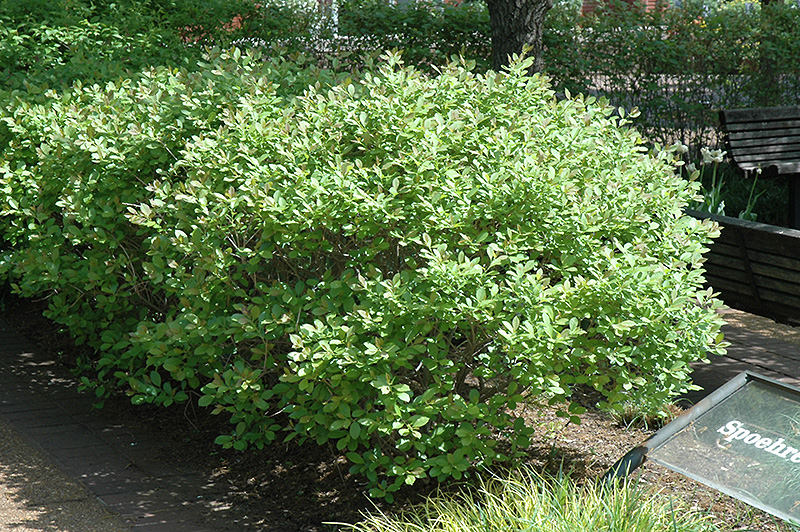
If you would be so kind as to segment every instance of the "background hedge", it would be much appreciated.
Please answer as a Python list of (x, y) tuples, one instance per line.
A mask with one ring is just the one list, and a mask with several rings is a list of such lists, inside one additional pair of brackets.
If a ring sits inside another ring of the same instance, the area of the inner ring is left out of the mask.
[(696, 157), (701, 146), (716, 146), (720, 141), (716, 128), (718, 109), (800, 104), (800, 6), (795, 2), (772, 2), (762, 11), (759, 3), (731, 2), (718, 3), (682, 2), (682, 6), (647, 12), (643, 9), (612, 1), (592, 16), (581, 17), (574, 4), (559, 3), (547, 17), (545, 71), (552, 76), (557, 87), (571, 91), (605, 96), (616, 105), (630, 109), (636, 106), (642, 113), (635, 126), (651, 141), (666, 145), (679, 140), (693, 148)]

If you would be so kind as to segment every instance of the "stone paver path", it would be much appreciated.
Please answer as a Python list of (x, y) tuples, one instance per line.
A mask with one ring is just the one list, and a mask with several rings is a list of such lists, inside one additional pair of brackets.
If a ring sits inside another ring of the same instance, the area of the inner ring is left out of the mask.
[(85, 487), (70, 477), (16, 431), (0, 421), (0, 530), (19, 532), (33, 532), (47, 530), (86, 532), (128, 532), (132, 530), (121, 517), (112, 512)]
[[(205, 478), (188, 464), (180, 470), (166, 469), (159, 459), (159, 426), (150, 433), (133, 433), (122, 424), (110, 422), (103, 412), (92, 408), (93, 396), (78, 391), (74, 378), (60, 366), (39, 354), (35, 348), (0, 320), (0, 423), (11, 429), (10, 437), (31, 444), (52, 461), (55, 467), (42, 469), (45, 480), (52, 473), (54, 484), (64, 481), (60, 474), (77, 481), (74, 493), (69, 485), (68, 492), (50, 497), (54, 503), (63, 502), (66, 513), (70, 504), (85, 502), (89, 493), (101, 507), (122, 518), (122, 522), (136, 530), (151, 532), (188, 532), (249, 530), (247, 523), (237, 522), (225, 514), (225, 487), (216, 485), (213, 479)], [(26, 483), (24, 477), (25, 465), (9, 463), (14, 458), (0, 454), (1, 473), (21, 487)], [(22, 507), (36, 506), (38, 498), (23, 490), (8, 496)], [(104, 529), (84, 526), (64, 529), (79, 532)], [(49, 483), (31, 476), (29, 484), (45, 486)], [(34, 530), (62, 530), (44, 526)], [(49, 519), (46, 508), (41, 520)]]
[(800, 388), (800, 329), (776, 323), (766, 318), (731, 309), (722, 314), (728, 323), (723, 329), (725, 340), (731, 343), (726, 357), (713, 356), (709, 363), (693, 363), (693, 378), (696, 383), (703, 387), (703, 391), (689, 394), (690, 401), (695, 402), (734, 377), (745, 369)]

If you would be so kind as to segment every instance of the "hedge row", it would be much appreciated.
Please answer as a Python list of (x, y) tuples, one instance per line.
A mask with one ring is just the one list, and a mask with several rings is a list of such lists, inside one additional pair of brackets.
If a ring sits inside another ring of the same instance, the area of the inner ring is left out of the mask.
[[(558, 102), (543, 78), (525, 76), (526, 62), (503, 74), (478, 74), (457, 63), (431, 78), (389, 56), (375, 71), (355, 80), (237, 50), (210, 56), (194, 70), (157, 67), (136, 78), (49, 92), (34, 102), (22, 98), (6, 104), (0, 124), (0, 277), (25, 297), (48, 298), (48, 314), (97, 354), (82, 362), (83, 382), (101, 397), (113, 390), (125, 390), (135, 403), (171, 404), (191, 401), (230, 416), (231, 430), (217, 442), (240, 449), (292, 438), (336, 445), (369, 481), (373, 495), (383, 496), (418, 479), (460, 477), (471, 468), (511, 459), (527, 446), (531, 429), (513, 413), (517, 404), (530, 400), (560, 402), (567, 417), (580, 412), (578, 390), (595, 389), (609, 406), (632, 400), (652, 411), (688, 387), (689, 362), (720, 350), (717, 302), (702, 287), (701, 256), (714, 228), (681, 215), (697, 187), (673, 175), (668, 155), (649, 156), (637, 135), (605, 105), (578, 97)], [(285, 81), (314, 79), (321, 79), (301, 94)]]
[(142, 70), (155, 65), (174, 66), (193, 63), (201, 58), (201, 44), (239, 38), (246, 28), (233, 29), (229, 23), (238, 15), (251, 19), (255, 5), (249, 0), (145, 0), (141, 1), (121, 0), (0, 0), (0, 91), (22, 90), (37, 93), (47, 88), (61, 90), (77, 80), (85, 84), (132, 77)]

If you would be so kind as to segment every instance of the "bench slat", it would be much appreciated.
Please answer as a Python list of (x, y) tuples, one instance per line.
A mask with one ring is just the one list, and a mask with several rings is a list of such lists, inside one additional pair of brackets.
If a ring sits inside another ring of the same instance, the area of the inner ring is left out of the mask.
[(778, 129), (771, 131), (729, 131), (727, 135), (728, 140), (735, 143), (740, 146), (750, 142), (761, 143), (771, 143), (774, 141), (791, 144), (800, 143), (800, 126), (796, 129)]
[(739, 141), (731, 144), (734, 154), (741, 153), (748, 155), (754, 153), (762, 153), (765, 149), (772, 150), (778, 149), (776, 150), (783, 152), (794, 153), (796, 157), (800, 159), (800, 142), (796, 143), (765, 142), (762, 140), (749, 140), (747, 141)]
[(792, 156), (788, 155), (781, 156), (780, 154), (771, 153), (769, 154), (742, 154), (733, 156), (734, 161), (738, 164), (753, 164), (760, 165), (765, 168), (773, 165), (780, 168), (791, 169), (792, 165), (796, 163), (800, 163), (800, 158), (796, 155)]
[[(776, 175), (783, 175), (791, 177), (800, 175), (800, 162), (793, 162), (781, 163), (769, 162), (768, 164), (763, 162), (737, 162), (737, 164), (742, 170), (749, 171), (753, 171), (760, 168), (765, 171), (774, 169), (778, 171)], [(767, 177), (772, 177), (771, 175)]]
[(746, 155), (761, 155), (767, 158), (773, 158), (781, 160), (790, 160), (794, 158), (800, 159), (800, 144), (769, 144), (771, 145), (751, 146), (746, 146), (742, 148), (738, 148), (734, 147), (731, 152), (735, 157), (737, 154)]
[(732, 157), (737, 164), (760, 165), (764, 168), (771, 166), (775, 166), (784, 171), (791, 171), (794, 166), (798, 163), (800, 163), (800, 159), (797, 157), (788, 157), (784, 160), (774, 155), (769, 156), (753, 154)]
[(730, 122), (735, 122), (761, 120), (797, 119), (800, 107), (796, 106), (788, 106), (784, 107), (753, 108), (745, 109), (731, 109), (722, 111), (723, 124)]
[(739, 165), (758, 166), (765, 168), (774, 166), (782, 172), (792, 172), (796, 165), (800, 160), (797, 156), (782, 159), (775, 154), (768, 155), (760, 154), (745, 154), (743, 155), (737, 155), (733, 157), (734, 162)]
[(724, 126), (727, 132), (767, 131), (779, 130), (783, 129), (796, 130), (800, 127), (800, 118), (793, 120), (767, 121), (762, 120), (745, 122), (726, 122)]

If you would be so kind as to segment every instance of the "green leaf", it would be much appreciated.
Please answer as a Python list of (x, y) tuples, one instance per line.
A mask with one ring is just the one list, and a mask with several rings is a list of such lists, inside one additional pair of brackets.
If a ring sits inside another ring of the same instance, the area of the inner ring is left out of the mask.
[(356, 464), (365, 464), (364, 460), (360, 454), (355, 452), (348, 452), (347, 454), (346, 452), (346, 457), (352, 462)]
[(423, 416), (419, 415), (421, 416), (416, 416), (412, 423), (412, 427), (417, 428), (424, 426), (430, 422), (430, 418)]
[(202, 395), (198, 400), (198, 405), (201, 407), (206, 407), (210, 405), (215, 402), (215, 396), (209, 395)]

